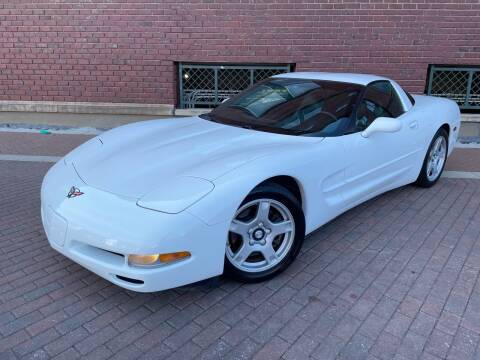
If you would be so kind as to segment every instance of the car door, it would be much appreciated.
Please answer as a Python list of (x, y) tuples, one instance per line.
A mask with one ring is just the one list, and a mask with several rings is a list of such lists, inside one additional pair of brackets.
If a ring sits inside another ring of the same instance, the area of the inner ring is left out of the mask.
[[(352, 123), (348, 134), (342, 137), (343, 143), (349, 160), (345, 170), (345, 177), (344, 198), (346, 207), (351, 207), (381, 193), (414, 181), (418, 174), (414, 174), (417, 170), (415, 164), (421, 150), (418, 139), (418, 119), (412, 118), (400, 98), (390, 81), (374, 81), (367, 86), (352, 118)], [(390, 133), (386, 132), (377, 132), (368, 137), (362, 136), (362, 132), (379, 117), (398, 118), (402, 125), (399, 131)]]

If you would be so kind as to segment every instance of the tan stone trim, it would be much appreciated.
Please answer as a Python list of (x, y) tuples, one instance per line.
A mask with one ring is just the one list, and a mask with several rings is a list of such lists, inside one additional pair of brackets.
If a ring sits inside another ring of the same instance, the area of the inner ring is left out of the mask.
[(210, 109), (175, 109), (174, 113), (176, 117), (177, 116), (194, 116), (210, 112)]
[(28, 112), (51, 113), (65, 113), (88, 114), (103, 114), (126, 115), (151, 115), (168, 116), (174, 114), (174, 106), (167, 104), (150, 104), (128, 103), (71, 102), (35, 101), (0, 101), (0, 112)]

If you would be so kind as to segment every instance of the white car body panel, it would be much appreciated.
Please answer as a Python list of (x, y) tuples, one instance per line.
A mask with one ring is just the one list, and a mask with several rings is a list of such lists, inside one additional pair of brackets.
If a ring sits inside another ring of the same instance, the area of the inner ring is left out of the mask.
[[(453, 101), (425, 96), (415, 96), (414, 106), (400, 87), (390, 79), (407, 111), (398, 118), (402, 121), (401, 131), (393, 133), (376, 133), (366, 139), (360, 133), (324, 138), (275, 134), (214, 123), (197, 117), (148, 121), (123, 126), (104, 133), (77, 148), (50, 169), (41, 185), (42, 218), (48, 239), (53, 248), (85, 267), (120, 286), (137, 291), (157, 291), (183, 285), (221, 274), (223, 270), (226, 239), (231, 220), (243, 199), (261, 182), (276, 176), (288, 176), (295, 180), (300, 189), (308, 234), (345, 211), (377, 195), (416, 180), (431, 140), (440, 127), (447, 124), (450, 129), (449, 155), (458, 136), (460, 118), (457, 105)], [(169, 253), (188, 250), (192, 255), (189, 259), (154, 268), (140, 268), (128, 264), (127, 254)], [(280, 76), (352, 82), (364, 85), (383, 78), (370, 75), (323, 73), (289, 73)], [(85, 194), (72, 198), (65, 196), (73, 185)], [(139, 284), (124, 281), (117, 276), (142, 280)]]

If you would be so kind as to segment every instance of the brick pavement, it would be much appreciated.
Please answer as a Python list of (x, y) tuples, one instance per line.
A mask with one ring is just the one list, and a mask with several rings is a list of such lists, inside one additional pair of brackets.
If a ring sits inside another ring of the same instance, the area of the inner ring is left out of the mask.
[[(136, 294), (111, 284), (68, 260), (49, 247), (40, 223), (39, 210), (39, 188), (42, 177), (51, 163), (0, 161), (0, 253), (3, 257), (0, 266), (0, 359), (73, 359), (77, 358), (94, 359), (164, 359), (214, 358), (241, 359), (334, 359), (480, 359), (480, 180), (442, 179), (432, 190), (407, 186), (376, 198), (348, 212), (323, 227), (308, 238), (297, 261), (281, 276), (261, 284), (247, 285), (220, 278), (177, 289), (151, 294)], [(73, 143), (68, 140), (63, 145), (65, 150)]]

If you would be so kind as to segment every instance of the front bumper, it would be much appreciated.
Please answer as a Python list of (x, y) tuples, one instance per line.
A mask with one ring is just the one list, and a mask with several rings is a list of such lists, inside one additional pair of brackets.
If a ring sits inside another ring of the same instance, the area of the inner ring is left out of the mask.
[[(223, 269), (226, 235), (229, 224), (208, 225), (186, 211), (178, 214), (168, 214), (142, 208), (136, 205), (136, 199), (123, 197), (91, 187), (84, 183), (76, 172), (73, 166), (62, 159), (49, 170), (42, 183), (41, 196), (41, 206), (42, 220), (49, 243), (56, 250), (77, 263), (104, 278), (120, 286), (134, 291), (147, 292), (157, 291), (180, 286), (221, 274)], [(178, 252), (189, 251), (192, 255), (188, 259), (156, 267), (141, 267), (129, 265), (127, 254), (145, 254)], [(72, 186), (79, 188), (83, 195), (71, 198), (66, 196)]]

